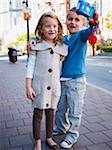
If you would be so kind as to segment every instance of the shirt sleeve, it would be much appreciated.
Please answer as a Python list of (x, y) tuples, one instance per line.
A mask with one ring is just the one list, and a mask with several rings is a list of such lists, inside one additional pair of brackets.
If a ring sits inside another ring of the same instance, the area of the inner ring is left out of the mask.
[(92, 34), (92, 30), (89, 26), (89, 28), (85, 29), (80, 32), (81, 34), (82, 41), (85, 42), (89, 39), (87, 38)]
[(32, 52), (28, 54), (30, 55), (29, 56), (27, 65), (26, 78), (33, 78), (34, 70), (36, 58), (36, 52)]

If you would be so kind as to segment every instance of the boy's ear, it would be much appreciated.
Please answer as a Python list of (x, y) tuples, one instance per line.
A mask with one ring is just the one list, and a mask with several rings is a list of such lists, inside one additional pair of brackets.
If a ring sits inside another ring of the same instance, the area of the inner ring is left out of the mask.
[(82, 25), (83, 28), (86, 24), (85, 21)]
[(83, 25), (84, 26), (87, 24), (84, 22)]

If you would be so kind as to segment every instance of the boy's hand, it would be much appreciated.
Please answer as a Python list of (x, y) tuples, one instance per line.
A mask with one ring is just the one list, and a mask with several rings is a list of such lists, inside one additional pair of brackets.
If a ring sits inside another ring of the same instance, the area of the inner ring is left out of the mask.
[(92, 26), (98, 26), (99, 23), (98, 18), (98, 14), (96, 10), (95, 10), (93, 18), (88, 18), (88, 19), (90, 26), (94, 27)]
[(31, 39), (27, 45), (27, 50), (29, 51), (33, 50), (31, 48), (31, 45), (36, 45), (36, 41)]

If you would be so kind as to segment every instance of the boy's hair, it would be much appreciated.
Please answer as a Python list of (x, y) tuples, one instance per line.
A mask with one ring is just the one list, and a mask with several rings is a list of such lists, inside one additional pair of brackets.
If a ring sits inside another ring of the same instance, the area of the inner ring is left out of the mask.
[(58, 24), (58, 34), (54, 40), (54, 43), (57, 44), (57, 42), (63, 43), (63, 28), (61, 23), (56, 15), (52, 12), (47, 12), (43, 14), (40, 18), (36, 27), (35, 32), (36, 37), (37, 35), (37, 33), (40, 38), (41, 39), (37, 42), (44, 40), (45, 37), (44, 36), (42, 32), (41, 31), (43, 24), (45, 18), (49, 17), (57, 20)]
[(76, 12), (76, 7), (74, 7), (70, 9), (70, 11), (75, 12)]
[[(69, 16), (69, 12), (74, 12), (79, 15), (81, 14), (78, 14), (76, 10), (77, 10), (76, 7), (74, 7), (70, 9), (67, 14), (67, 18)], [(82, 15), (81, 15), (84, 22), (86, 21), (86, 18)]]

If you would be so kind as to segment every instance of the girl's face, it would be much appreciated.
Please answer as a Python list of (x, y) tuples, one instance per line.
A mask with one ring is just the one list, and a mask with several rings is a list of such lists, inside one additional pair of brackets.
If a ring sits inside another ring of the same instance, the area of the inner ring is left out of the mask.
[(68, 29), (70, 34), (75, 34), (73, 33), (79, 32), (84, 25), (84, 21), (81, 15), (79, 15), (74, 12), (70, 11), (67, 17), (67, 18), (66, 22), (67, 26)]
[(52, 43), (55, 38), (58, 34), (58, 21), (55, 19), (50, 17), (46, 17), (45, 19), (44, 17), (43, 24), (41, 30), (42, 34), (43, 32), (44, 38), (48, 43)]

